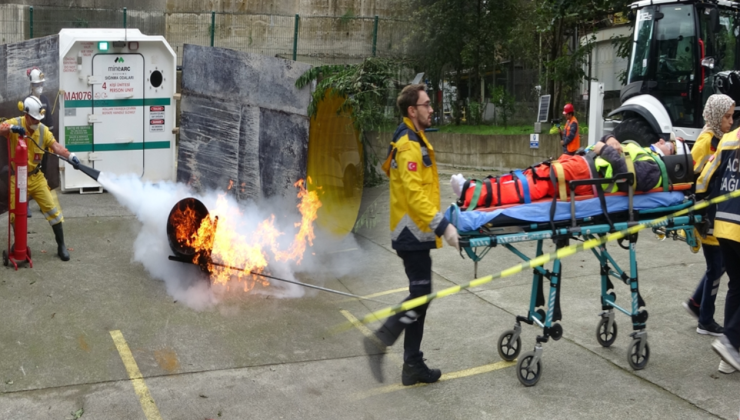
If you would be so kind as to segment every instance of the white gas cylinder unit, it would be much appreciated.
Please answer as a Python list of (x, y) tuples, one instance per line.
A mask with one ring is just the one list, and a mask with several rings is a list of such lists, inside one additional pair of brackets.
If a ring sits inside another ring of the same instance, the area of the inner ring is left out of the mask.
[[(163, 36), (145, 36), (138, 29), (63, 29), (59, 34), (59, 142), (76, 154), (83, 164), (105, 173), (116, 174), (133, 174), (150, 181), (175, 180), (176, 147), (174, 134), (176, 107), (174, 96), (176, 92), (176, 55)], [(94, 180), (65, 163), (60, 166), (61, 189), (65, 192), (102, 192), (102, 187)]]

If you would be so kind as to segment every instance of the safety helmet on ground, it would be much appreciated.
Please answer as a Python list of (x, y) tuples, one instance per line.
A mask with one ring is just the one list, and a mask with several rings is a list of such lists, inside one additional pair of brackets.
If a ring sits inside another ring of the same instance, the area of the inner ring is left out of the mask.
[(563, 111), (563, 115), (569, 114), (570, 113), (574, 113), (574, 109), (573, 105), (569, 103), (565, 105)]
[(23, 112), (29, 115), (33, 118), (39, 121), (43, 119), (45, 114), (46, 110), (41, 102), (38, 98), (32, 96), (28, 96), (23, 102), (18, 102), (18, 109)]
[(41, 83), (45, 81), (45, 77), (43, 72), (38, 67), (34, 67), (32, 68), (27, 70), (27, 75), (29, 79), (32, 84)]

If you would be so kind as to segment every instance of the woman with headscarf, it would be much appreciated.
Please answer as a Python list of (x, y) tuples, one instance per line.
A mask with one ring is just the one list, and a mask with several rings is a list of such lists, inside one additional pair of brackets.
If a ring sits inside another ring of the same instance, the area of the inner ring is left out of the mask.
[[(718, 240), (713, 236), (713, 218), (708, 218), (709, 227), (706, 238), (700, 237), (707, 267), (704, 275), (691, 298), (683, 304), (687, 311), (698, 320), (697, 333), (715, 336), (722, 336), (725, 329), (714, 321), (715, 301), (721, 278), (725, 271), (722, 255)], [(706, 124), (696, 141), (691, 152), (694, 163), (694, 174), (699, 174), (707, 163), (714, 159), (717, 147), (723, 135), (729, 132), (732, 125), (735, 106), (733, 99), (726, 95), (720, 94), (714, 94), (709, 97), (703, 112), (703, 116)], [(722, 360), (719, 367), (720, 372), (731, 373), (736, 369)], [(712, 208), (707, 215), (713, 215), (716, 210)]]

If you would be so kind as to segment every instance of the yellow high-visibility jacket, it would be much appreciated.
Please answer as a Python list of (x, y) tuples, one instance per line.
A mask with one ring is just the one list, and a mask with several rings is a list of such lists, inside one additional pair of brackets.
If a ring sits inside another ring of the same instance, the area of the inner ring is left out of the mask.
[[(737, 190), (740, 186), (740, 140), (738, 140), (738, 128), (724, 135), (720, 141), (714, 156), (705, 166), (696, 183), (696, 193), (710, 193), (711, 197), (723, 195)], [(717, 238), (722, 238), (740, 242), (740, 199), (731, 199), (716, 205), (716, 211), (714, 218), (713, 235)], [(709, 220), (713, 220), (710, 214)], [(709, 212), (713, 212), (710, 207)]]
[(423, 132), (417, 132), (409, 118), (404, 118), (395, 133), (383, 168), (390, 179), (390, 226), (393, 250), (422, 250), (442, 247), (441, 237), (449, 222), (440, 211), (440, 194), (438, 173), (433, 149)]
[[(694, 162), (694, 174), (700, 174), (706, 165), (715, 154), (718, 146), (719, 140), (712, 131), (703, 131), (697, 139), (691, 150), (692, 158)], [(713, 231), (712, 221), (710, 221), (707, 237), (700, 238), (702, 244), (709, 245), (719, 246), (718, 240), (712, 235)]]

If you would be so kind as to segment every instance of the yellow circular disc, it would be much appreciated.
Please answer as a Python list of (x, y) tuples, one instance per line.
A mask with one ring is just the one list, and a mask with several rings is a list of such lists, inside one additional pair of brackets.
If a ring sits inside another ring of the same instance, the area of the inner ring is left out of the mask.
[(328, 96), (319, 103), (316, 117), (311, 119), (309, 135), (307, 172), (310, 179), (309, 190), (317, 191), (322, 205), (318, 210), (317, 223), (325, 229), (339, 236), (344, 236), (352, 230), (356, 221), (361, 201), (363, 181), (362, 148), (358, 133), (354, 127), (352, 117), (346, 113), (338, 113), (339, 108), (344, 101), (344, 97)]

